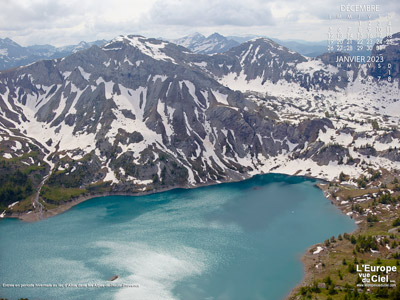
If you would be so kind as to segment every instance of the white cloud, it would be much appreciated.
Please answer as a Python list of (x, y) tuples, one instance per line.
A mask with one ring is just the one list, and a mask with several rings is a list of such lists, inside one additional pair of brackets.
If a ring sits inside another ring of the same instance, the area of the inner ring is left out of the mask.
[[(338, 13), (340, 4), (347, 4), (348, 0), (340, 3), (335, 0), (318, 1), (312, 0), (250, 0), (244, 1), (230, 0), (117, 0), (111, 1), (99, 0), (0, 0), (0, 38), (9, 37), (24, 45), (49, 43), (57, 46), (76, 43), (82, 40), (90, 41), (98, 39), (110, 39), (121, 34), (140, 34), (151, 37), (157, 37), (176, 38), (196, 31), (205, 34), (216, 32), (226, 35), (244, 35), (253, 34), (288, 39), (322, 40), (326, 38), (328, 27), (333, 24), (329, 19), (329, 15)], [(392, 27), (394, 33), (400, 31), (400, 2), (389, 0), (380, 0), (379, 4), (383, 15), (392, 12)], [(378, 4), (377, 1), (361, 1), (365, 4)], [(360, 0), (353, 0), (350, 4), (362, 4)]]
[(180, 25), (196, 27), (197, 26), (222, 26), (229, 25), (242, 26), (269, 25), (273, 25), (273, 18), (267, 1), (251, 0), (244, 1), (238, 0), (217, 0), (213, 1), (205, 0), (190, 1), (174, 0), (167, 1), (159, 0), (153, 6), (149, 15), (149, 20), (156, 24), (173, 25)]

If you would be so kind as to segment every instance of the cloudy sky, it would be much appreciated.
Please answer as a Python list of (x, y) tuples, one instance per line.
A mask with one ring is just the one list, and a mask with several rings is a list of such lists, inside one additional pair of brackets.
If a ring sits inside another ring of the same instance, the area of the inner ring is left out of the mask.
[[(135, 0), (0, 0), (0, 38), (8, 37), (25, 46), (35, 44), (50, 44), (59, 46), (77, 43), (82, 40), (89, 41), (100, 39), (111, 39), (121, 34), (139, 34), (149, 37), (175, 38), (198, 32), (207, 35), (216, 32), (226, 35), (246, 36), (251, 35), (259, 35), (282, 39), (300, 39), (314, 41), (326, 40), (329, 26), (335, 31), (339, 27), (345, 28), (350, 27), (355, 34), (358, 26), (356, 19), (359, 14), (355, 12), (351, 13), (353, 21), (337, 19), (336, 15), (341, 13), (340, 6), (362, 4), (379, 5), (379, 13), (370, 12), (372, 30), (376, 30), (377, 22), (385, 31), (389, 14), (392, 32), (400, 32), (400, 1), (392, 0), (370, 1), (353, 0), (347, 1), (324, 0), (283, 0)], [(360, 14), (362, 26), (366, 30), (368, 14), (364, 12)]]

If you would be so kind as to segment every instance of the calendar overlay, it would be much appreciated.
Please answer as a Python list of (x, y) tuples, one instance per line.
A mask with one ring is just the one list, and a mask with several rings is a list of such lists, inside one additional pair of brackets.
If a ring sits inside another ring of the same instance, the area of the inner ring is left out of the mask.
[[(393, 62), (386, 62), (384, 52), (399, 42), (393, 38), (392, 25), (392, 18), (393, 14), (383, 12), (382, 5), (359, 5), (343, 4), (338, 6), (336, 14), (329, 14), (330, 24), (327, 35), (327, 49), (329, 53), (335, 54), (334, 59), (331, 63), (336, 66), (342, 68), (348, 68), (355, 65), (364, 64), (377, 76), (369, 76), (368, 80), (382, 80), (393, 81), (393, 72), (398, 73), (399, 66), (395, 66)], [(348, 78), (349, 82), (352, 79)]]

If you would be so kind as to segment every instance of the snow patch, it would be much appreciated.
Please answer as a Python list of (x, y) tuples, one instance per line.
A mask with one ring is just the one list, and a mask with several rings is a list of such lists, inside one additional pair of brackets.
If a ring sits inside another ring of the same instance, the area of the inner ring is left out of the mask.
[(228, 100), (227, 102), (228, 95), (223, 94), (218, 91), (214, 90), (212, 90), (212, 92), (215, 97), (217, 102), (225, 105), (229, 106)]
[(7, 159), (11, 159), (12, 157), (12, 155), (8, 153), (4, 153), (3, 156), (3, 157)]
[(317, 246), (317, 249), (312, 253), (315, 254), (319, 254), (322, 250), (323, 252), (323, 247), (319, 246)]
[(83, 68), (79, 66), (78, 68), (81, 74), (84, 78), (85, 80), (89, 81), (90, 75), (92, 74), (85, 72)]

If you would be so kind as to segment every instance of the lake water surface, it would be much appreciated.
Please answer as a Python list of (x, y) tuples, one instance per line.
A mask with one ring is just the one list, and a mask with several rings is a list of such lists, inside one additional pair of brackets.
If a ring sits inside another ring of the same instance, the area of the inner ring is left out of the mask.
[[(269, 299), (283, 299), (303, 277), (303, 268), (300, 257), (308, 247), (340, 233), (350, 232), (355, 229), (355, 223), (332, 205), (314, 185), (314, 180), (277, 174), (267, 174), (237, 183), (231, 183), (188, 190), (179, 189), (161, 193), (138, 197), (112, 196), (91, 199), (58, 216), (35, 223), (28, 223), (8, 219), (0, 221), (0, 298), (17, 299), (21, 297), (46, 300), (59, 299), (140, 299), (189, 299)], [(35, 284), (35, 288), (23, 287), (3, 287), (3, 284)], [(115, 282), (108, 281), (115, 273), (120, 277)], [(53, 284), (61, 287), (39, 287), (39, 284)], [(99, 287), (85, 287), (86, 284), (97, 284)], [(115, 287), (100, 287), (111, 283)], [(84, 287), (70, 287), (79, 284)], [(125, 284), (133, 286), (121, 288)]]

